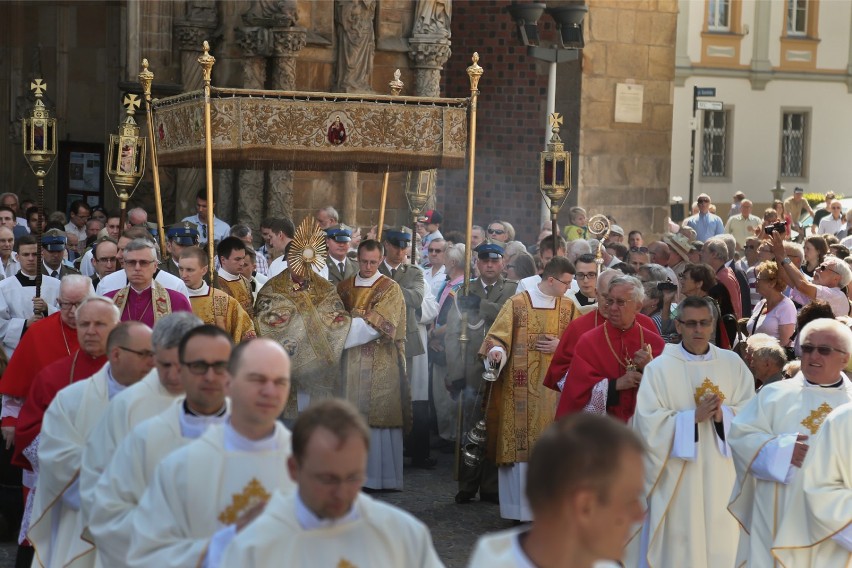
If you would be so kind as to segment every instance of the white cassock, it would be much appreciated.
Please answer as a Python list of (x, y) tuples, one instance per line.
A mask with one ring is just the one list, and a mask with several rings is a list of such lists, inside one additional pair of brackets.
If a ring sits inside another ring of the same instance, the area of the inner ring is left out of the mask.
[[(735, 482), (735, 470), (727, 440), (731, 420), (754, 395), (753, 377), (738, 354), (710, 345), (706, 355), (691, 355), (680, 345), (668, 344), (660, 356), (645, 367), (638, 392), (633, 428), (649, 447), (645, 457), (645, 491), (648, 508), (641, 532), (634, 535), (627, 547), (627, 566), (710, 568), (734, 567), (739, 534), (739, 525), (726, 508)], [(720, 437), (712, 418), (695, 424), (695, 413), (698, 398), (709, 392), (723, 396), (721, 428), (725, 438)]]
[(177, 397), (168, 392), (161, 384), (156, 368), (150, 371), (141, 381), (127, 388), (110, 402), (103, 415), (88, 436), (82, 457), (80, 476), (80, 491), (83, 526), (87, 527), (96, 484), (104, 470), (111, 460), (117, 447), (136, 425), (149, 418), (158, 415), (172, 405)]
[[(429, 385), (428, 352), (412, 357), (412, 367), (409, 371), (412, 402), (429, 400)], [(421, 303), (421, 315), (418, 322), (418, 330), (423, 346), (428, 345), (427, 325), (433, 322), (438, 314), (438, 303), (428, 284), (424, 289), (424, 297)]]
[[(102, 296), (111, 291), (122, 289), (128, 285), (126, 270), (120, 269), (113, 273), (105, 276), (99, 283), (96, 290), (97, 295)], [(154, 279), (165, 288), (179, 292), (188, 298), (189, 294), (188, 290), (184, 282), (178, 277), (163, 270), (158, 269), (155, 275)]]
[(797, 435), (802, 433), (810, 438), (805, 442), (813, 447), (820, 431), (820, 425), (831, 410), (852, 401), (852, 383), (844, 376), (838, 388), (809, 384), (800, 372), (794, 378), (769, 384), (747, 404), (732, 422), (729, 439), (737, 472), (737, 479), (728, 508), (748, 534), (741, 534), (737, 566), (744, 564), (751, 568), (774, 568), (775, 563), (770, 550), (781, 521), (789, 514), (802, 519), (804, 511), (790, 511), (787, 506), (791, 493), (792, 481), (803, 472), (790, 464)]
[[(25, 331), (26, 321), (34, 313), (32, 300), (35, 296), (35, 279), (20, 273), (0, 281), (0, 336), (7, 359), (11, 359), (13, 353)], [(48, 307), (48, 316), (58, 311), (59, 280), (43, 274), (42, 281), (41, 298), (45, 301)]]
[(308, 567), (443, 568), (433, 545), (428, 527), (407, 512), (359, 493), (350, 512), (343, 518), (333, 521), (319, 519), (303, 504), (295, 491), (287, 495), (276, 492), (262, 514), (236, 536), (226, 550), (221, 563), (221, 567), (262, 568), (277, 566)]
[[(530, 291), (538, 288), (538, 285), (542, 280), (540, 275), (534, 275), (522, 279), (517, 283), (516, 294), (526, 291)], [(571, 292), (575, 292), (579, 291), (579, 286), (576, 280), (572, 278), (570, 288), (563, 294), (567, 297), (571, 297)]]
[(83, 449), (88, 435), (105, 410), (111, 398), (124, 388), (111, 378), (108, 364), (88, 379), (77, 382), (59, 391), (44, 414), (38, 451), (39, 472), (34, 496), (32, 520), (27, 536), (35, 549), (34, 567), (94, 567), (94, 555), (85, 553), (92, 547), (81, 539), (83, 524), (80, 510), (79, 473)]
[(97, 559), (96, 566), (119, 567), (125, 562), (132, 532), (133, 513), (150, 482), (159, 463), (169, 454), (201, 436), (210, 425), (223, 423), (227, 418), (227, 412), (209, 417), (194, 416), (185, 412), (184, 399), (180, 398), (162, 413), (140, 423), (121, 441), (95, 487), (89, 513), (89, 530), (97, 547)]
[(177, 568), (207, 566), (207, 558), (211, 558), (210, 566), (217, 566), (216, 559), (235, 533), (235, 521), (247, 510), (257, 503), (269, 498), (276, 488), (287, 494), (296, 488), (288, 473), (287, 460), (291, 452), (290, 432), (278, 422), (271, 437), (256, 441), (248, 440), (237, 433), (228, 423), (209, 427), (203, 436), (167, 456), (159, 465), (133, 516), (132, 533), (126, 564), (130, 568)]
[[(478, 539), (467, 568), (534, 568), (535, 566), (523, 550), (520, 544), (519, 537), (528, 531), (529, 527), (518, 527), (482, 536)], [(592, 568), (618, 568), (619, 566), (616, 562), (608, 561), (595, 561)]]
[(852, 442), (852, 404), (845, 404), (828, 415), (820, 428), (820, 435), (808, 451), (801, 473), (794, 482), (788, 511), (802, 511), (796, 515), (785, 515), (771, 551), (784, 568), (846, 568), (852, 565)]

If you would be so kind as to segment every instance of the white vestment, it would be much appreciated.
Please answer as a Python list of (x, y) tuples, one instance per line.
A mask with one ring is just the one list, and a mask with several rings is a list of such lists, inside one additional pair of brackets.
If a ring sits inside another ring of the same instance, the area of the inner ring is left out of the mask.
[[(754, 395), (754, 380), (741, 358), (732, 352), (710, 345), (707, 355), (692, 356), (680, 345), (668, 344), (660, 356), (645, 367), (638, 392), (633, 427), (649, 448), (645, 458), (645, 491), (648, 509), (641, 533), (635, 534), (627, 546), (628, 566), (715, 568), (734, 566), (739, 532), (738, 524), (726, 508), (735, 480), (735, 471), (727, 440), (730, 421)], [(695, 414), (698, 399), (709, 392), (724, 397), (722, 407), (724, 440), (718, 433), (712, 417), (696, 425)]]
[(820, 428), (820, 435), (810, 448), (802, 467), (802, 472), (793, 483), (788, 511), (797, 510), (801, 514), (785, 516), (776, 537), (772, 552), (783, 568), (847, 568), (852, 565), (852, 442), (852, 404), (845, 404), (828, 415)]
[[(126, 270), (120, 269), (113, 273), (105, 276), (100, 281), (97, 287), (96, 294), (102, 296), (111, 291), (122, 289), (128, 285)], [(188, 289), (181, 279), (163, 270), (158, 270), (154, 279), (165, 288), (173, 290), (178, 292), (189, 298)]]
[[(429, 385), (428, 352), (413, 357), (411, 367), (408, 371), (410, 379), (412, 401), (429, 401)], [(421, 314), (418, 323), (418, 330), (423, 346), (427, 345), (428, 341), (427, 332), (427, 326), (433, 322), (438, 314), (438, 304), (429, 286), (426, 286), (423, 300), (421, 304)]]
[(256, 568), (281, 567), (437, 568), (444, 567), (433, 546), (429, 529), (413, 516), (393, 506), (373, 499), (363, 493), (359, 494), (349, 515), (336, 521), (319, 520), (300, 503), (295, 492), (285, 495), (276, 491), (263, 513), (234, 538), (226, 550), (221, 563), (222, 567)]
[(88, 523), (89, 511), (96, 485), (102, 473), (112, 459), (116, 449), (123, 440), (133, 429), (139, 423), (163, 412), (173, 404), (177, 397), (167, 391), (160, 381), (158, 372), (155, 367), (142, 380), (126, 389), (112, 400), (101, 418), (89, 435), (82, 457), (80, 480), (81, 501), (84, 525)]
[(278, 422), (271, 437), (260, 441), (249, 441), (238, 435), (228, 423), (209, 427), (202, 437), (168, 455), (159, 465), (133, 516), (131, 540), (127, 560), (128, 568), (182, 568), (202, 566), (214, 533), (234, 524), (241, 515), (258, 502), (268, 499), (276, 488), (287, 494), (296, 488), (288, 473), (287, 460), (291, 452), (290, 432)]
[(821, 422), (830, 411), (852, 400), (852, 383), (845, 376), (839, 388), (826, 388), (808, 383), (800, 372), (792, 379), (770, 383), (749, 402), (732, 422), (729, 440), (738, 477), (728, 508), (748, 534), (741, 534), (738, 565), (744, 564), (750, 568), (774, 568), (775, 563), (770, 551), (782, 519), (789, 515), (802, 519), (805, 511), (790, 511), (787, 506), (794, 477), (801, 475), (801, 469), (790, 464), (797, 435), (802, 433), (810, 438), (805, 442), (812, 447), (818, 435)]
[(34, 567), (89, 567), (94, 566), (94, 555), (85, 553), (92, 547), (81, 539), (83, 524), (80, 510), (79, 473), (83, 449), (88, 435), (99, 419), (109, 403), (109, 363), (89, 379), (79, 381), (59, 391), (45, 413), (42, 425), (38, 452), (39, 472), (34, 498), (32, 520), (27, 536), (35, 549)]
[[(469, 561), (468, 568), (536, 568), (521, 547), (519, 539), (523, 534), (529, 531), (529, 527), (517, 527), (494, 533), (485, 535), (479, 538)], [(615, 568), (619, 566), (615, 561), (595, 561), (592, 568)]]
[[(26, 322), (34, 313), (32, 300), (35, 296), (36, 286), (23, 286), (16, 275), (0, 281), (0, 336), (7, 359), (11, 358), (25, 330)], [(59, 280), (43, 274), (42, 279), (41, 298), (47, 303), (48, 311), (46, 315), (50, 315), (58, 311)], [(22, 273), (21, 278), (25, 278)]]
[[(157, 466), (166, 456), (200, 436), (206, 430), (205, 423), (199, 429), (186, 422), (199, 422), (198, 417), (187, 417), (184, 408), (184, 399), (180, 398), (162, 413), (140, 423), (121, 441), (100, 477), (92, 495), (88, 519), (89, 530), (97, 547), (97, 566), (110, 567), (121, 566), (126, 558), (130, 543), (134, 511), (150, 482)], [(227, 414), (206, 419), (208, 424), (225, 422)]]

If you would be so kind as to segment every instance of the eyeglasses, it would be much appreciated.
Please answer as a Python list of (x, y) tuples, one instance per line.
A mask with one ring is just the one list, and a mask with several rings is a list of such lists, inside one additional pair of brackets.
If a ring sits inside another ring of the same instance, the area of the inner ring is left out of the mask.
[(205, 375), (211, 367), (215, 374), (222, 374), (227, 371), (228, 361), (218, 361), (211, 363), (201, 360), (186, 362), (181, 362), (181, 364), (186, 366), (193, 375)]
[(62, 310), (65, 310), (74, 309), (78, 308), (81, 303), (82, 302), (71, 302), (59, 301), (59, 305)]
[(494, 229), (488, 228), (490, 229), (487, 229), (488, 234), (493, 234), (500, 235), (505, 234), (506, 231), (501, 229)]
[(827, 356), (834, 352), (845, 354), (848, 352), (829, 346), (825, 345), (821, 345), (817, 346), (809, 344), (802, 344), (800, 348), (803, 354), (811, 354), (816, 351), (823, 356)]
[(428, 250), (428, 253), (433, 254), (431, 253), (437, 254), (443, 252), (443, 250), (441, 249), (436, 249), (430, 248), (426, 250)]
[(559, 282), (564, 285), (569, 287), (571, 286), (570, 282), (567, 282), (567, 283), (558, 278), (554, 276), (552, 276), (553, 279)]
[(710, 201), (710, 199), (706, 198), (701, 198), (696, 201), (699, 203), (709, 203)]
[(142, 351), (132, 349), (124, 346), (117, 346), (122, 350), (132, 353), (142, 358), (149, 358), (154, 356), (154, 352), (150, 350), (140, 350)]
[(107, 257), (97, 258), (96, 261), (99, 262), (108, 264), (112, 264), (116, 262), (117, 261), (117, 257), (113, 256), (111, 257)]
[(822, 264), (818, 266), (816, 270), (822, 272), (828, 270), (833, 272), (836, 274), (840, 275), (840, 273), (836, 270), (830, 266), (825, 264)]
[(710, 327), (714, 324), (712, 319), (698, 320), (685, 320), (678, 319), (676, 320), (689, 329), (694, 329), (700, 326), (704, 328)]
[(635, 253), (640, 253), (645, 254), (649, 252), (649, 248), (643, 246), (641, 247), (631, 247), (628, 252)]
[(124, 266), (134, 267), (145, 268), (149, 266), (156, 261), (150, 260), (132, 260), (124, 258)]
[(624, 308), (628, 304), (628, 300), (618, 299), (606, 298), (604, 302), (606, 307), (611, 307), (615, 304), (620, 308)]
[(591, 280), (596, 278), (598, 273), (594, 272), (583, 273), (578, 271), (575, 275), (575, 279), (580, 280), (587, 280), (585, 279)]

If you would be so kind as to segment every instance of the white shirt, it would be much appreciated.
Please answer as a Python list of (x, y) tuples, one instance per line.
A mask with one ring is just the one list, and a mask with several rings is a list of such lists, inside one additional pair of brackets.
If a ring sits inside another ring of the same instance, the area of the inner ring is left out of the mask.
[[(197, 213), (196, 215), (185, 217), (181, 222), (186, 222), (187, 221), (197, 225), (199, 236), (199, 243), (207, 243), (207, 219), (206, 217), (202, 220)], [(214, 241), (220, 241), (229, 236), (230, 229), (230, 225), (224, 221), (214, 216)]]
[(843, 218), (834, 219), (832, 215), (828, 215), (820, 221), (818, 229), (818, 234), (826, 234), (833, 235), (846, 228), (846, 224), (842, 219)]

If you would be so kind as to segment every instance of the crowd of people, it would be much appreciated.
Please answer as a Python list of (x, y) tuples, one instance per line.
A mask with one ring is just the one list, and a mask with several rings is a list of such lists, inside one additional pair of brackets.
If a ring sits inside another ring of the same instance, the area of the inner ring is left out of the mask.
[[(852, 386), (845, 373), (852, 365), (852, 258), (845, 243), (848, 221), (833, 194), (816, 213), (798, 189), (757, 218), (746, 195), (736, 194), (726, 223), (717, 214), (709, 196), (699, 195), (692, 215), (652, 242), (638, 229), (626, 231), (612, 218), (605, 234), (590, 234), (586, 210), (574, 206), (567, 226), (554, 235), (544, 226), (533, 245), (523, 244), (509, 220), (473, 227), (468, 256), (466, 234), (446, 229), (440, 211), (427, 210), (415, 227), (352, 228), (329, 206), (297, 225), (289, 218), (267, 218), (256, 228), (216, 219), (209, 229), (205, 194), (197, 194), (197, 213), (165, 228), (164, 256), (146, 212), (138, 207), (122, 218), (79, 200), (45, 217), (10, 193), (0, 195), (0, 312), (3, 475), (23, 486), (17, 566), (57, 567), (312, 566), (442, 566), (427, 527), (413, 516), (380, 500), (383, 492), (404, 490), (404, 467), (434, 469), (442, 453), (455, 458), (458, 489), (446, 498), (462, 507), (478, 499), (516, 527), (479, 539), (469, 566), (535, 566), (846, 567), (852, 560)], [(216, 253), (211, 265), (206, 244), (212, 237)]]

